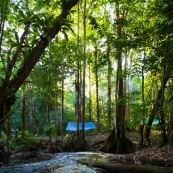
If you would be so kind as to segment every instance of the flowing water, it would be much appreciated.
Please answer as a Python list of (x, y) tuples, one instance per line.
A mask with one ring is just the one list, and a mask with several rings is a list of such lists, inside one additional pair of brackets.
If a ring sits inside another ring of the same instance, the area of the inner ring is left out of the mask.
[(19, 159), (17, 164), (12, 163), (14, 164), (8, 166), (0, 167), (0, 173), (101, 173), (102, 171), (97, 169), (91, 168), (88, 166), (78, 163), (78, 160), (85, 159), (85, 160), (88, 159), (89, 160), (94, 157), (95, 158), (102, 158), (101, 155), (101, 153), (83, 152), (76, 152), (72, 153), (60, 153), (53, 155), (51, 159), (43, 161), (37, 161), (31, 160), (35, 162), (34, 163), (28, 162), (30, 163), (23, 163), (24, 161)]
[[(47, 160), (43, 160), (44, 157), (39, 158), (39, 160), (34, 158), (30, 159), (25, 158), (21, 159), (20, 157), (15, 157), (11, 159), (11, 162), (9, 166), (0, 167), (0, 173), (104, 173), (107, 171), (96, 168), (93, 168), (93, 165), (100, 167), (96, 164), (93, 163), (101, 163), (101, 168), (105, 164), (114, 163), (115, 168), (114, 166), (109, 169), (109, 164), (108, 167), (104, 167), (104, 169), (108, 170), (107, 172), (111, 171), (112, 172), (135, 172), (140, 173), (138, 172), (145, 173), (143, 172), (149, 173), (147, 172), (154, 173), (173, 173), (173, 167), (162, 167), (138, 165), (129, 164), (125, 155), (118, 155), (113, 159), (112, 160), (110, 154), (101, 153), (85, 152), (73, 152), (69, 153), (59, 153), (52, 155)], [(86, 164), (81, 164), (84, 163)]]

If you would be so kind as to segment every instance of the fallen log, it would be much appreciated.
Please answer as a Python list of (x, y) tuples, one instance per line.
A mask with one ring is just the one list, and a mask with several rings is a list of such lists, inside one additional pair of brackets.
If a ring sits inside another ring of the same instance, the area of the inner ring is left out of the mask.
[(116, 163), (104, 162), (91, 162), (82, 160), (78, 162), (86, 165), (90, 167), (100, 168), (101, 169), (106, 171), (110, 173), (127, 173), (131, 172), (136, 173), (173, 173), (173, 167), (159, 167), (147, 165), (132, 165)]

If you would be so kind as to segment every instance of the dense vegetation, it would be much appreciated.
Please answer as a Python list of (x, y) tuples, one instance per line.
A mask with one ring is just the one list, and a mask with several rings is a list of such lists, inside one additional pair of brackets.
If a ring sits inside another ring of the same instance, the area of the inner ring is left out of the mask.
[[(76, 0), (0, 0), (0, 10), (1, 14), (0, 23), (0, 116), (0, 138), (4, 140), (4, 133), (6, 133), (8, 141), (14, 128), (16, 136), (21, 135), (24, 139), (27, 135), (48, 136), (51, 144), (53, 135), (57, 140), (59, 136), (65, 136), (66, 133), (65, 128), (69, 121), (83, 122), (88, 121), (92, 121), (96, 124), (97, 128), (96, 132), (109, 132), (110, 134), (103, 149), (105, 152), (124, 153), (132, 151), (132, 143), (126, 136), (126, 129), (134, 130), (138, 130), (140, 134), (139, 146), (141, 147), (145, 144), (150, 144), (150, 138), (151, 128), (154, 120), (158, 120), (159, 125), (156, 127), (160, 132), (160, 144), (163, 145), (173, 141), (173, 109), (172, 105), (173, 95), (172, 88), (173, 58), (173, 2), (169, 0), (135, 0), (131, 1), (127, 0), (84, 0), (80, 1)], [(75, 147), (83, 146), (85, 141), (85, 131), (83, 126), (82, 131), (76, 130), (76, 143)]]

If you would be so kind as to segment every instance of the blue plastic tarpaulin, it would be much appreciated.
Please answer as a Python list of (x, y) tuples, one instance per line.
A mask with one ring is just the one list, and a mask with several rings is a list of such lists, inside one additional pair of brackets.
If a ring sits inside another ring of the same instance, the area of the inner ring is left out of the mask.
[(158, 125), (160, 121), (158, 119), (154, 119), (152, 125)]
[[(159, 119), (154, 118), (153, 123), (152, 121), (152, 125), (158, 125), (160, 121), (159, 120)], [(148, 119), (147, 120), (146, 118), (145, 123), (148, 123)]]
[[(76, 122), (68, 122), (68, 124), (66, 128), (66, 130), (71, 131), (76, 131), (76, 126), (77, 128)], [(93, 122), (85, 122), (84, 125), (85, 129), (84, 127), (85, 130), (95, 129), (96, 127)], [(79, 123), (79, 130), (82, 130), (82, 123)]]

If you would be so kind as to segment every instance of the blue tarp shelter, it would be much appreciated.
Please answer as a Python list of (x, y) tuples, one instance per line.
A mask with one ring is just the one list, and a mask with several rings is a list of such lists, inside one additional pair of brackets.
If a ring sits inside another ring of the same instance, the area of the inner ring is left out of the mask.
[(158, 119), (154, 119), (152, 125), (158, 125), (160, 121)]
[[(158, 125), (160, 121), (159, 120), (159, 119), (154, 118), (152, 125)], [(148, 119), (146, 119), (145, 121), (147, 124), (148, 120)]]
[[(76, 126), (77, 128), (76, 122), (68, 122), (68, 124), (66, 128), (66, 130), (71, 131), (76, 131)], [(86, 131), (87, 130), (95, 129), (96, 127), (93, 122), (85, 122), (84, 126)], [(82, 123), (79, 123), (79, 130), (82, 130)]]

